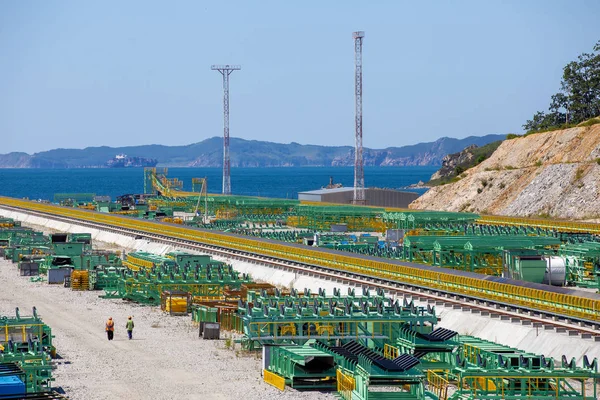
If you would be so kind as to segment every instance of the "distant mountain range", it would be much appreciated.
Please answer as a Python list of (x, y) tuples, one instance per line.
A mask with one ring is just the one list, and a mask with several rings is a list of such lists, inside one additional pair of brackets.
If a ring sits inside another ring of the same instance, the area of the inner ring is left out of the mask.
[[(105, 168), (108, 160), (112, 159), (118, 154), (126, 154), (130, 157), (141, 157), (158, 160), (158, 167), (222, 167), (222, 138), (214, 137), (197, 143), (181, 146), (148, 145), (124, 147), (90, 147), (83, 149), (58, 149), (31, 154), (16, 152), (0, 155), (0, 168)], [(231, 167), (352, 166), (354, 162), (354, 148), (350, 146), (334, 146), (302, 145), (294, 142), (286, 144), (230, 138)], [(505, 135), (488, 135), (479, 137), (472, 136), (462, 139), (442, 137), (434, 142), (421, 143), (414, 145), (381, 149), (364, 149), (365, 166), (441, 166), (443, 157), (449, 154), (458, 152), (471, 145), (483, 146), (488, 143), (505, 139)]]

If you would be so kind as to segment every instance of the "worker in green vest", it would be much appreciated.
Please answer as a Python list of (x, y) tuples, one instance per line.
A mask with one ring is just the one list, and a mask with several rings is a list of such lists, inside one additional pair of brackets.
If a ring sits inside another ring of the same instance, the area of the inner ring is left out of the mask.
[(129, 340), (133, 339), (132, 338), (132, 332), (134, 327), (134, 323), (131, 316), (130, 315), (126, 324), (126, 328), (128, 335)]

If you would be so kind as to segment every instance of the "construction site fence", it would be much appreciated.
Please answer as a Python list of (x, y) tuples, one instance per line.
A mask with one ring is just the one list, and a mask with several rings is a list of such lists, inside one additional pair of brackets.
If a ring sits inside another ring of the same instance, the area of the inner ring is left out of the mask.
[(399, 264), (353, 257), (304, 247), (300, 248), (282, 243), (270, 243), (265, 241), (228, 234), (202, 231), (186, 227), (136, 219), (122, 216), (117, 216), (29, 201), (0, 197), (0, 204), (35, 211), (118, 227), (176, 238), (279, 258), (303, 263), (319, 265), (342, 271), (408, 283), (452, 293), (488, 299), (547, 312), (590, 320), (595, 322), (600, 320), (600, 300), (550, 292), (542, 290), (457, 275), (442, 270), (437, 271)]

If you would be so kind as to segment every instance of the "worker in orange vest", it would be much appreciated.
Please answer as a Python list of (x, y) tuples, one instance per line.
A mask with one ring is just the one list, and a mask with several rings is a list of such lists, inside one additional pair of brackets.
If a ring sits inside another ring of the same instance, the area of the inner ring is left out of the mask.
[(106, 327), (105, 329), (107, 333), (108, 339), (109, 341), (113, 340), (114, 332), (114, 322), (111, 316), (106, 323)]

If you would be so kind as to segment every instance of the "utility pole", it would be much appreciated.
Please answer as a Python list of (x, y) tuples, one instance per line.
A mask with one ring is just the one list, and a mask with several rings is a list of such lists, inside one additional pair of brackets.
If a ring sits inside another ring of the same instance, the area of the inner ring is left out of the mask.
[(223, 179), (222, 194), (228, 195), (231, 194), (230, 169), (229, 140), (229, 75), (235, 70), (240, 70), (242, 66), (236, 65), (212, 65), (210, 70), (217, 70), (223, 75), (223, 86), (224, 92), (223, 99), (224, 121), (223, 159)]
[(362, 43), (364, 36), (364, 31), (353, 32), (353, 36), (355, 44), (355, 153), (354, 176), (354, 185), (353, 204), (365, 204), (364, 171), (363, 148), (362, 139), (363, 135), (362, 128)]

